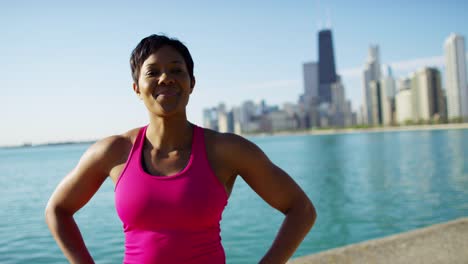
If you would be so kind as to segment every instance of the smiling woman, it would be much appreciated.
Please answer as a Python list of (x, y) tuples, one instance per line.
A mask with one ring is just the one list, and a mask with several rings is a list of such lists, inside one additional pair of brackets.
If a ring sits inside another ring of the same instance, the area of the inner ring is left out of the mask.
[(193, 70), (194, 65), (188, 49), (180, 41), (163, 36), (151, 35), (140, 42), (132, 53), (130, 61), (133, 79), (133, 90), (146, 106), (149, 116), (149, 124), (129, 131), (121, 135), (110, 136), (99, 141), (89, 148), (75, 167), (59, 184), (49, 200), (46, 210), (46, 221), (60, 248), (71, 263), (95, 263), (86, 247), (73, 216), (81, 208), (91, 199), (108, 176), (115, 182), (115, 199), (116, 209), (122, 222), (125, 235), (125, 248), (124, 263), (225, 263), (225, 255), (220, 236), (220, 220), (237, 176), (241, 176), (262, 199), (285, 215), (283, 224), (270, 248), (259, 263), (285, 263), (292, 255), (314, 223), (316, 218), (314, 206), (302, 190), (288, 174), (271, 162), (265, 154), (253, 143), (237, 135), (220, 133), (194, 125), (187, 120), (186, 107), (195, 85)]
[(167, 116), (176, 111), (184, 111), (187, 104), (189, 96), (192, 92), (195, 84), (195, 78), (190, 76), (187, 67), (181, 54), (175, 49), (170, 46), (164, 46), (147, 58), (141, 67), (141, 73), (138, 77), (137, 81), (133, 84), (133, 88), (136, 93), (144, 102), (149, 111), (156, 114)]

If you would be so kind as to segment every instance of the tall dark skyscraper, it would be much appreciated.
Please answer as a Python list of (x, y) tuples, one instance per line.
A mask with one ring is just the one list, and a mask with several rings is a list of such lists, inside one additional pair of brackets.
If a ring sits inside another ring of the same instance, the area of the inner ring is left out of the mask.
[(319, 88), (318, 95), (319, 93), (320, 102), (326, 102), (331, 103), (331, 84), (337, 81), (337, 77), (336, 73), (334, 55), (332, 36), (331, 30), (319, 30)]

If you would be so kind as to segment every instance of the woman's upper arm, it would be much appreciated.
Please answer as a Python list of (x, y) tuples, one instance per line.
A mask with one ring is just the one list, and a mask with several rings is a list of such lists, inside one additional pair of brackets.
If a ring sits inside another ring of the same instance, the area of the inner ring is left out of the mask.
[(231, 136), (234, 144), (230, 144), (232, 151), (230, 155), (230, 159), (236, 169), (237, 174), (241, 176), (252, 189), (264, 200), (273, 207), (285, 214), (296, 203), (310, 203), (310, 201), (303, 191), (287, 173), (273, 163), (260, 148), (253, 143), (239, 136)]
[(83, 155), (74, 169), (66, 175), (56, 188), (47, 205), (48, 209), (60, 210), (67, 213), (73, 214), (85, 205), (97, 191), (109, 174), (115, 154), (115, 152), (121, 140), (118, 136), (114, 136), (99, 141), (92, 145)]

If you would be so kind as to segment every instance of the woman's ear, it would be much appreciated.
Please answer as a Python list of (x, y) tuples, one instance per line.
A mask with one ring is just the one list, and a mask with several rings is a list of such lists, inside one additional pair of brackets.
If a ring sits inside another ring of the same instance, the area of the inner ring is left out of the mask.
[(138, 85), (134, 82), (132, 86), (133, 86), (133, 89), (134, 91), (140, 99), (141, 99), (141, 98), (140, 94), (141, 95)]
[(196, 80), (195, 82), (195, 78), (193, 75), (193, 78), (191, 80), (191, 89), (190, 93), (192, 93), (195, 86)]

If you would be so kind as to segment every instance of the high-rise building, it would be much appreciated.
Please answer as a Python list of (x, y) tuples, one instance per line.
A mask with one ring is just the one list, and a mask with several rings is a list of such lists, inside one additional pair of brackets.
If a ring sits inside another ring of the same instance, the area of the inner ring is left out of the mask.
[(319, 99), (319, 72), (318, 63), (314, 62), (303, 63), (304, 92), (303, 101), (306, 127), (318, 126), (318, 121), (316, 108), (318, 107)]
[(466, 58), (464, 37), (453, 33), (446, 39), (444, 46), (446, 70), (446, 78), (447, 106), (448, 119), (459, 118), (463, 118), (466, 122), (468, 119), (468, 90), (466, 66)]
[(244, 102), (243, 103), (240, 108), (240, 111), (239, 120), (242, 133), (246, 133), (255, 132), (259, 130), (259, 125), (257, 121), (256, 123), (256, 118), (259, 111), (258, 110), (259, 108), (253, 101), (249, 100)]
[(381, 91), (382, 95), (381, 97), (382, 125), (387, 126), (392, 125), (394, 122), (395, 100), (396, 89), (395, 84), (395, 80), (393, 77), (391, 68), (387, 65), (382, 65), (382, 77), (380, 81), (381, 87)]
[(344, 126), (347, 127), (351, 126), (356, 125), (357, 120), (355, 119), (357, 118), (356, 113), (353, 113), (352, 110), (352, 104), (350, 100), (348, 100), (346, 101), (345, 114), (345, 122)]
[(233, 120), (233, 124), (234, 128), (233, 129), (235, 134), (241, 135), (242, 133), (241, 115), (241, 107), (235, 106), (237, 107), (233, 107), (232, 110), (233, 116), (232, 114)]
[(419, 120), (427, 121), (436, 119), (441, 120), (439, 119), (445, 120), (446, 114), (445, 106), (441, 84), (441, 79), (439, 70), (435, 68), (431, 68), (425, 67), (415, 73), (416, 82), (416, 86), (411, 88), (415, 88), (415, 92), (413, 96), (413, 100), (418, 102), (414, 104), (418, 107), (416, 109)]
[(218, 111), (216, 107), (212, 107), (214, 108), (209, 108), (203, 109), (203, 125), (204, 127), (209, 129), (218, 130)]
[(379, 81), (374, 80), (369, 82), (370, 91), (371, 107), (371, 117), (372, 123), (368, 123), (370, 124), (375, 125), (381, 125), (383, 124), (382, 111), (382, 98), (381, 85)]
[(395, 97), (396, 113), (396, 122), (399, 124), (404, 124), (408, 122), (413, 121), (413, 117), (412, 96), (412, 91), (410, 87), (410, 79), (406, 78), (398, 81), (397, 84), (398, 91)]
[(339, 75), (336, 82), (331, 84), (332, 101), (331, 106), (331, 110), (330, 125), (341, 127), (345, 126), (346, 119), (348, 114), (346, 111), (347, 109), (347, 105), (344, 87), (341, 81)]
[(412, 121), (414, 122), (418, 122), (422, 120), (420, 110), (420, 106), (421, 102), (420, 97), (422, 92), (420, 88), (420, 81), (416, 72), (412, 72), (409, 77), (410, 83), (409, 81), (411, 92), (412, 117)]
[(411, 90), (409, 89), (403, 89), (405, 90), (400, 90), (396, 95), (395, 101), (396, 105), (396, 122), (399, 124), (405, 124), (413, 120), (413, 116), (411, 104)]
[(218, 116), (217, 121), (218, 119), (218, 130), (216, 131), (223, 133), (233, 133), (234, 131), (234, 114), (232, 110), (227, 112), (225, 104), (221, 104), (218, 106), (218, 110), (217, 112)]
[(299, 100), (300, 110), (297, 115), (299, 122), (299, 127), (325, 127), (330, 126), (341, 127), (347, 124), (354, 124), (356, 119), (351, 110), (351, 105), (346, 102), (344, 87), (340, 80), (340, 78), (336, 72), (332, 33), (331, 29), (325, 29), (318, 32), (319, 43), (318, 48), (318, 62), (303, 63), (304, 85), (304, 93)]
[(335, 62), (333, 45), (332, 34), (331, 30), (327, 29), (319, 31), (319, 60), (318, 64), (319, 80), (319, 88), (318, 93), (320, 102), (326, 102), (331, 103), (332, 99), (331, 90), (331, 84), (336, 82), (337, 78), (335, 66)]
[(434, 101), (430, 103), (433, 105), (433, 112), (432, 119), (438, 121), (447, 121), (447, 108), (445, 95), (442, 86), (442, 79), (440, 71), (436, 68), (428, 68), (428, 81), (431, 93), (433, 93), (432, 100)]
[(363, 98), (364, 114), (363, 118), (366, 124), (373, 124), (374, 122), (372, 119), (372, 103), (370, 85), (370, 81), (377, 81), (381, 79), (381, 75), (379, 55), (379, 47), (376, 45), (371, 45), (369, 49), (369, 55), (363, 71)]
[(333, 111), (338, 112), (342, 112), (345, 110), (346, 106), (346, 97), (344, 87), (342, 83), (341, 84), (341, 80), (338, 76), (338, 80), (336, 82), (331, 84), (332, 100), (331, 105), (333, 109)]
[(318, 68), (318, 63), (314, 62), (303, 63), (303, 67), (304, 89), (304, 93), (306, 97), (311, 98), (317, 98), (318, 96), (319, 83)]
[(396, 93), (395, 80), (392, 73), (391, 67), (388, 65), (383, 65), (382, 67), (381, 82), (383, 89), (385, 92), (386, 96), (390, 98), (394, 98)]

